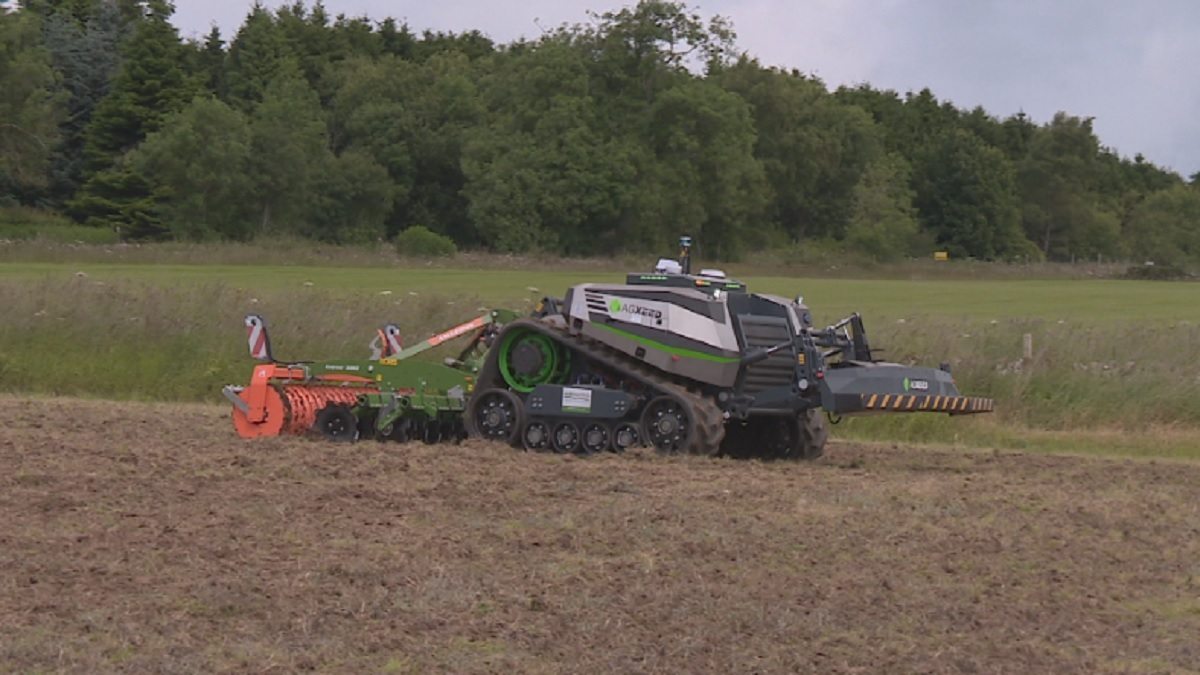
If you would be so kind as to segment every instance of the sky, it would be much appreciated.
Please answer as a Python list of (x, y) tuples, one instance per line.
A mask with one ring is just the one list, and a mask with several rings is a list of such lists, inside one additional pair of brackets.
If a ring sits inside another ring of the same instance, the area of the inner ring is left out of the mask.
[[(864, 83), (902, 93), (929, 87), (937, 97), (966, 109), (981, 105), (1000, 118), (1022, 111), (1041, 124), (1060, 111), (1092, 119), (1101, 142), (1124, 156), (1141, 155), (1186, 177), (1200, 170), (1200, 0), (705, 0), (686, 3), (705, 16), (716, 14), (729, 18), (737, 31), (739, 47), (767, 65), (781, 66), (821, 77), (829, 87)], [(324, 0), (328, 13), (405, 20), (412, 30), (462, 31), (476, 28), (498, 42), (539, 35), (543, 29), (586, 20), (588, 10), (604, 12), (627, 4), (612, 0), (449, 0), (417, 2), (379, 0)], [(185, 37), (198, 37), (217, 25), (228, 40), (236, 31), (254, 0), (177, 0), (175, 22)], [(278, 7), (278, 0), (263, 2)]]

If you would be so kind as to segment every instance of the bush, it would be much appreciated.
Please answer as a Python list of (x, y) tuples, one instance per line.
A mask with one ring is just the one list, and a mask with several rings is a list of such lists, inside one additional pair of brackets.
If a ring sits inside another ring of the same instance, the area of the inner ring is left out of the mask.
[(0, 240), (41, 240), (59, 243), (108, 244), (116, 243), (120, 239), (112, 229), (79, 225), (56, 213), (24, 207), (0, 207)]
[(453, 257), (457, 252), (456, 246), (450, 238), (433, 232), (423, 226), (413, 226), (401, 232), (395, 239), (395, 245), (398, 252), (402, 255), (418, 257)]
[(1127, 279), (1141, 280), (1164, 281), (1184, 280), (1192, 278), (1188, 272), (1180, 267), (1168, 264), (1157, 265), (1153, 264), (1131, 265), (1122, 276)]

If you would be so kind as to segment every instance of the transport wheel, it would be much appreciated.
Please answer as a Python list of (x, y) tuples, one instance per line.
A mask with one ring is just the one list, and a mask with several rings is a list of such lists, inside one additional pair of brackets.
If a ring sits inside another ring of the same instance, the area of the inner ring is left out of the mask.
[(522, 407), (521, 401), (512, 393), (504, 389), (492, 389), (482, 393), (473, 400), (471, 407), (471, 418), (476, 432), (485, 439), (512, 443), (521, 429)]
[(636, 425), (626, 422), (617, 425), (614, 430), (612, 447), (615, 452), (622, 452), (628, 448), (641, 445), (641, 436)]
[(591, 423), (584, 428), (581, 440), (581, 449), (584, 454), (592, 454), (609, 449), (610, 433), (605, 425), (598, 423)]
[(581, 434), (578, 427), (573, 422), (561, 422), (555, 426), (553, 434), (551, 438), (551, 444), (554, 450), (559, 453), (571, 453), (579, 450)]
[(686, 448), (689, 436), (691, 421), (687, 412), (678, 401), (668, 396), (661, 396), (648, 403), (642, 417), (642, 425), (645, 438), (657, 451), (670, 454), (678, 452)]
[(550, 431), (545, 422), (535, 420), (528, 423), (525, 428), (522, 434), (522, 442), (524, 449), (532, 451), (544, 451), (549, 447), (550, 439)]
[(348, 406), (340, 404), (330, 404), (318, 411), (314, 425), (314, 430), (327, 439), (340, 442), (352, 442), (358, 439), (358, 422), (354, 414)]

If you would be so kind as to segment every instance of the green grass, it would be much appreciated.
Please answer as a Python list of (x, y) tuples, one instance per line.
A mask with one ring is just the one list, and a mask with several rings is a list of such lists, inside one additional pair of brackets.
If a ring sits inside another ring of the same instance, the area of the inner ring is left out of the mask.
[[(854, 280), (769, 276), (745, 276), (752, 290), (789, 296), (803, 295), (819, 322), (832, 321), (852, 311), (859, 311), (870, 320), (934, 317), (970, 319), (1041, 319), (1097, 322), (1130, 321), (1200, 322), (1200, 284), (1105, 280), (1075, 281), (1049, 280), (960, 280), (944, 281)], [(511, 305), (539, 295), (561, 296), (568, 286), (588, 281), (618, 283), (625, 278), (620, 272), (506, 269), (459, 269), (417, 265), (398, 268), (171, 264), (167, 265), (15, 262), (0, 264), (0, 281), (21, 282), (66, 279), (79, 271), (99, 281), (128, 281), (170, 286), (218, 283), (253, 293), (314, 290), (371, 295), (387, 291), (397, 294), (430, 293), (452, 296), (471, 295), (492, 304)]]
[[(1088, 280), (847, 280), (744, 276), (754, 290), (805, 297), (820, 324), (855, 310), (863, 312), (873, 344), (887, 360), (932, 365), (948, 361), (963, 392), (996, 398), (998, 413), (976, 420), (927, 415), (851, 419), (836, 430), (839, 437), (1024, 449), (1182, 457), (1200, 457), (1200, 284)], [(469, 318), (490, 306), (525, 310), (542, 295), (561, 295), (569, 285), (585, 281), (620, 282), (621, 273), (594, 269), (504, 270), (504, 258), (489, 258), (470, 270), (415, 263), (396, 267), (9, 262), (0, 264), (0, 391), (153, 400), (219, 400), (220, 385), (245, 381), (251, 366), (244, 347), (243, 314), (256, 310), (269, 318), (276, 354), (291, 359), (364, 356), (375, 328), (388, 321), (398, 322), (409, 342)], [(1022, 360), (1022, 335), (1033, 335), (1034, 358)]]

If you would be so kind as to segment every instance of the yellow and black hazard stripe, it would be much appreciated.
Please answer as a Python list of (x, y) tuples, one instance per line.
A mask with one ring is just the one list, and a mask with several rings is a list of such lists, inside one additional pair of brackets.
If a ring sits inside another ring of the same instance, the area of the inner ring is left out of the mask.
[(966, 414), (992, 412), (994, 408), (994, 402), (991, 398), (974, 397), (906, 394), (860, 394), (862, 409), (868, 411), (895, 412), (944, 412), (954, 414)]

